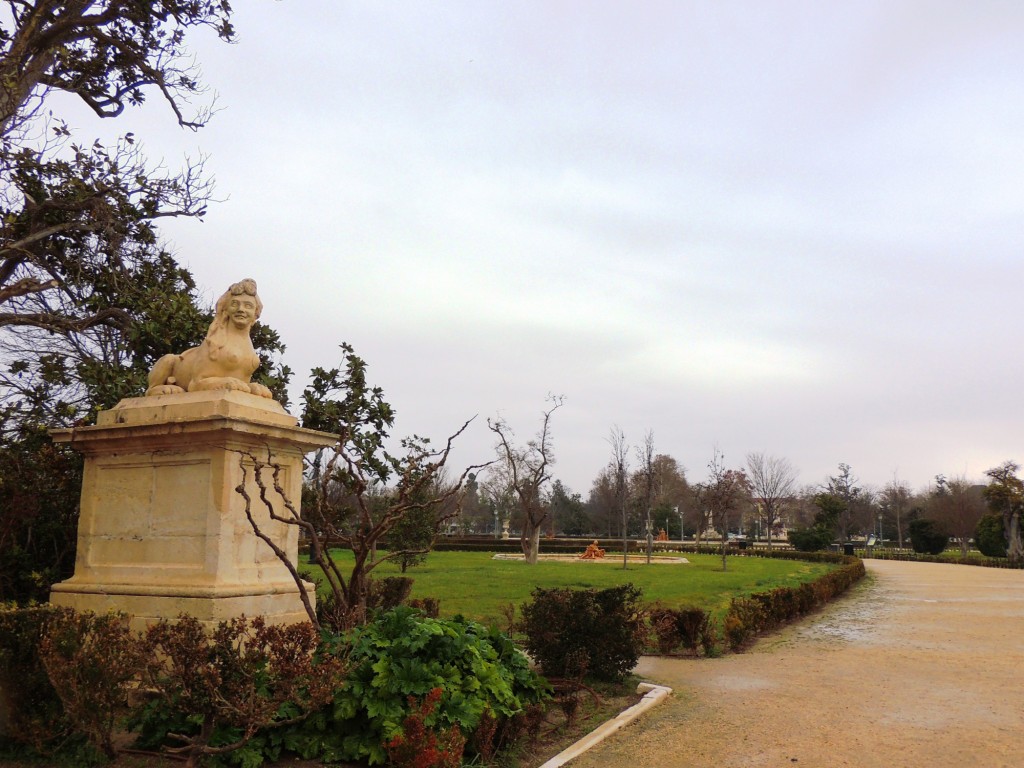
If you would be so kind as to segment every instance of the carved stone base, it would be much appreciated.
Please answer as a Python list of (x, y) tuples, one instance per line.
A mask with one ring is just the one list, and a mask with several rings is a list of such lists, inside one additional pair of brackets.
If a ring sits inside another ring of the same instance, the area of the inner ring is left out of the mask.
[[(253, 462), (245, 454), (280, 464), (279, 485), (297, 509), (301, 493), (303, 454), (334, 443), (334, 435), (303, 429), (277, 402), (238, 391), (215, 391), (130, 399), (99, 415), (97, 426), (53, 431), (55, 442), (67, 442), (86, 455), (81, 503), (75, 576), (52, 587), (51, 602), (85, 611), (127, 611), (138, 629), (160, 618), (174, 618), (184, 611), (211, 625), (237, 615), (264, 615), (274, 624), (306, 620), (296, 584), (270, 547), (256, 537), (246, 514), (246, 501), (235, 489), (242, 484), (251, 499), (249, 512), (262, 530), (297, 563), (298, 528), (271, 519), (254, 478)], [(273, 478), (263, 471), (269, 501), (277, 513), (287, 517), (284, 498), (273, 490)], [(312, 584), (305, 586), (312, 599)]]

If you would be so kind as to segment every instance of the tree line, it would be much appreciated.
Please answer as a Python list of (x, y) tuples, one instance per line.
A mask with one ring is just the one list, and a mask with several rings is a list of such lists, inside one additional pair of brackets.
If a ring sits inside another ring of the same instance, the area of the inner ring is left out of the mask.
[[(543, 412), (541, 433), (516, 448), (508, 424), (492, 425), (501, 435), (495, 464), (470, 479), (456, 528), (462, 533), (499, 535), (509, 529), (531, 539), (524, 550), (529, 560), (536, 553), (540, 535), (622, 539), (624, 552), (632, 542), (649, 543), (655, 537), (704, 543), (710, 537), (721, 543), (736, 535), (765, 542), (770, 547), (782, 538), (800, 548), (819, 549), (857, 539), (906, 549), (918, 539), (956, 543), (965, 557), (973, 542), (987, 554), (1022, 560), (1020, 517), (1024, 504), (1024, 485), (1017, 462), (1008, 461), (985, 472), (984, 482), (974, 482), (965, 477), (938, 474), (926, 488), (915, 490), (896, 476), (879, 489), (861, 483), (849, 464), (839, 463), (836, 472), (817, 485), (799, 485), (797, 470), (787, 459), (762, 452), (749, 452), (741, 463), (730, 466), (718, 448), (713, 449), (703, 480), (692, 481), (676, 457), (655, 451), (653, 432), (647, 432), (639, 445), (630, 448), (620, 427), (612, 427), (607, 441), (611, 452), (607, 464), (599, 469), (585, 497), (554, 477), (552, 467), (555, 462), (551, 418), (555, 408)], [(521, 479), (530, 468), (544, 470), (531, 476), (528, 487)]]

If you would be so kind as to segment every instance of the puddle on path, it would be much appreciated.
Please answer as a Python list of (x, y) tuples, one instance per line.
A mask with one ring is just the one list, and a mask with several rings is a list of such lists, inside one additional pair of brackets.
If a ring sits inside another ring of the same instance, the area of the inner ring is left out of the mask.
[(880, 632), (888, 624), (887, 618), (897, 610), (895, 591), (876, 580), (871, 580), (855, 588), (851, 593), (828, 606), (822, 613), (796, 628), (795, 635), (802, 640), (871, 643), (877, 640)]

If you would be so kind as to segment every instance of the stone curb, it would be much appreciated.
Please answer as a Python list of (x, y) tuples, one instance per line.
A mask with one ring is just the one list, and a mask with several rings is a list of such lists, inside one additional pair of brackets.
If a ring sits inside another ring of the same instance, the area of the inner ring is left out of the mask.
[(648, 683), (640, 683), (637, 687), (637, 693), (645, 693), (639, 702), (620, 713), (614, 718), (604, 723), (587, 735), (554, 757), (542, 764), (539, 768), (558, 768), (584, 753), (636, 719), (647, 710), (660, 703), (672, 693), (672, 688)]

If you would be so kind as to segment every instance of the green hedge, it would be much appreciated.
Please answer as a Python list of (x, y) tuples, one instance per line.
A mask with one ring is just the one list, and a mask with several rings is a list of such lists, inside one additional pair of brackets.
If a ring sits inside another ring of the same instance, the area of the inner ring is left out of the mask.
[[(821, 558), (839, 558), (843, 565), (815, 580), (795, 587), (781, 587), (765, 592), (753, 594), (745, 598), (734, 598), (723, 621), (723, 632), (730, 647), (735, 651), (760, 634), (772, 630), (814, 611), (830, 600), (843, 593), (860, 580), (866, 573), (863, 562), (858, 558), (819, 553), (810, 553), (815, 562), (832, 562)], [(812, 559), (807, 553), (786, 553), (786, 559)]]

